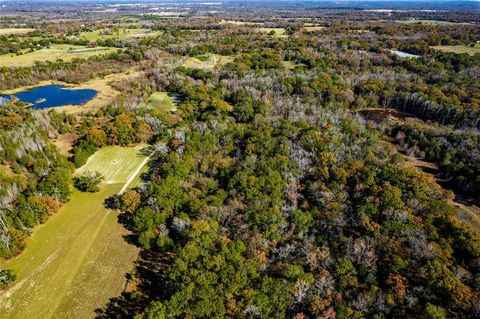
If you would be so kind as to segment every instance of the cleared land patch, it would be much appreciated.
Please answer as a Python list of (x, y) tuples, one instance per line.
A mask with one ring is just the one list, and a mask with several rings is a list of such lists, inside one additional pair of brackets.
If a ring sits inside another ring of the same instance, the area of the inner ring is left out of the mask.
[(479, 54), (480, 52), (480, 44), (476, 44), (475, 46), (460, 45), (446, 46), (434, 46), (432, 47), (433, 49), (445, 52), (461, 54), (465, 53), (471, 55)]
[[(28, 239), (25, 251), (17, 257), (1, 264), (1, 268), (14, 270), (17, 275), (17, 282), (7, 290), (0, 293), (0, 312), (2, 318), (95, 318), (94, 310), (104, 306), (110, 298), (119, 295), (126, 285), (125, 273), (132, 270), (139, 250), (125, 241), (124, 236), (129, 234), (124, 227), (118, 223), (116, 214), (103, 206), (105, 199), (126, 189), (136, 178), (148, 160), (142, 146), (134, 148), (110, 147), (102, 149), (95, 153), (86, 165), (88, 169), (102, 172), (108, 181), (113, 181), (113, 184), (104, 183), (98, 193), (81, 193), (75, 190), (70, 201), (43, 225), (35, 229), (33, 236)], [(79, 171), (86, 169), (82, 167)]]
[(183, 66), (188, 68), (211, 69), (216, 68), (214, 67), (220, 66), (233, 61), (234, 57), (215, 54), (208, 54), (195, 57), (190, 57), (186, 58), (182, 65)]
[(310, 32), (319, 31), (325, 29), (325, 27), (319, 26), (305, 26), (303, 27), (306, 31)]
[(222, 25), (228, 24), (235, 25), (243, 26), (247, 25), (251, 26), (258, 25), (262, 25), (265, 23), (257, 22), (247, 22), (243, 21), (229, 20), (221, 20), (219, 24)]
[(146, 157), (141, 151), (146, 146), (144, 145), (132, 148), (112, 147), (105, 147), (98, 151), (89, 158), (86, 164), (78, 169), (76, 173), (81, 174), (87, 171), (99, 171), (105, 178), (105, 183), (110, 184), (125, 183), (129, 178), (132, 173)]
[(36, 30), (32, 28), (6, 28), (4, 29), (0, 29), (0, 35), (10, 35), (21, 34), (25, 34)]
[(287, 37), (287, 36), (285, 28), (258, 28), (258, 30), (264, 33), (271, 34), (273, 33), (274, 36), (281, 37)]
[(178, 98), (172, 95), (167, 92), (154, 92), (149, 98), (146, 103), (150, 106), (154, 108), (156, 108), (166, 112), (175, 111), (177, 107), (178, 103)]
[(115, 38), (120, 39), (124, 39), (132, 37), (137, 37), (156, 36), (162, 33), (159, 31), (154, 31), (149, 29), (135, 28), (122, 28), (117, 30), (97, 30), (89, 32), (82, 33), (78, 38), (83, 38), (89, 41), (103, 40)]
[(460, 23), (447, 21), (435, 20), (409, 19), (407, 20), (397, 20), (394, 22), (405, 24), (412, 24), (431, 25), (468, 25), (471, 23)]
[(28, 66), (33, 65), (35, 61), (55, 61), (59, 59), (67, 61), (77, 58), (86, 58), (97, 55), (105, 54), (113, 52), (118, 49), (112, 48), (106, 48), (102, 47), (90, 48), (83, 46), (77, 46), (62, 44), (56, 44), (48, 48), (44, 48), (31, 52), (26, 52), (20, 55), (5, 54), (0, 56), (0, 66)]

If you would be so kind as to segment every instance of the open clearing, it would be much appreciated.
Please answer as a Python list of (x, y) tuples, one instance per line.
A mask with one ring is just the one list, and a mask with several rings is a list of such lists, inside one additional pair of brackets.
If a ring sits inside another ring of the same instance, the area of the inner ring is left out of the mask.
[(319, 31), (325, 29), (325, 27), (321, 26), (304, 26), (303, 29), (304, 29), (308, 32), (312, 32)]
[(82, 33), (78, 38), (82, 38), (91, 41), (110, 39), (116, 38), (119, 39), (124, 39), (132, 37), (136, 37), (157, 36), (162, 33), (159, 31), (154, 31), (147, 29), (135, 28), (131, 29), (125, 28), (121, 28), (117, 30), (97, 30), (89, 32)]
[(433, 46), (432, 48), (440, 51), (454, 53), (461, 54), (465, 53), (471, 55), (479, 54), (480, 52), (480, 44), (476, 44), (474, 47), (463, 45), (443, 46)]
[(146, 103), (150, 106), (166, 112), (175, 111), (177, 108), (178, 103), (178, 99), (174, 96), (170, 94), (167, 92), (154, 92), (149, 98)]
[(142, 154), (141, 149), (145, 148), (145, 145), (133, 148), (111, 147), (105, 147), (95, 153), (88, 159), (86, 164), (78, 169), (76, 173), (81, 174), (87, 171), (99, 171), (105, 178), (104, 182), (107, 184), (112, 184), (125, 183), (133, 172), (146, 158), (146, 156)]
[(405, 24), (411, 24), (430, 25), (469, 25), (469, 23), (460, 23), (447, 21), (433, 20), (412, 19), (411, 19), (407, 19), (409, 20), (397, 20), (394, 22)]
[(134, 148), (110, 147), (100, 150), (91, 157), (85, 167), (80, 168), (79, 172), (86, 170), (96, 170), (104, 174), (107, 182), (102, 185), (99, 193), (81, 193), (75, 190), (70, 201), (43, 225), (36, 228), (32, 236), (28, 239), (25, 251), (17, 257), (2, 264), (1, 268), (14, 270), (17, 275), (17, 280), (14, 285), (0, 294), (0, 314), (1, 319), (12, 318), (34, 318), (38, 319), (49, 318), (95, 318), (94, 310), (104, 306), (110, 298), (116, 296), (122, 292), (126, 285), (125, 273), (132, 270), (139, 251), (136, 247), (127, 243), (124, 238), (129, 233), (117, 220), (117, 214), (104, 207), (105, 199), (126, 189), (136, 178), (148, 160), (141, 150), (142, 146)]
[(92, 56), (114, 52), (117, 49), (100, 47), (90, 48), (83, 46), (78, 46), (62, 44), (55, 44), (49, 48), (45, 48), (31, 52), (27, 52), (21, 55), (5, 54), (0, 56), (0, 66), (28, 66), (33, 65), (35, 61), (55, 61), (61, 59), (67, 61), (77, 58), (87, 58)]
[(288, 37), (288, 34), (287, 36), (286, 32), (285, 28), (258, 28), (258, 30), (264, 33), (265, 33), (269, 34), (273, 32), (274, 34), (274, 36), (281, 37)]
[(25, 34), (33, 31), (36, 29), (28, 28), (6, 28), (4, 29), (0, 29), (0, 35), (10, 35), (21, 34)]
[(214, 68), (225, 64), (233, 61), (234, 57), (215, 54), (208, 54), (195, 57), (190, 57), (186, 58), (182, 65), (183, 66), (189, 68), (197, 68), (206, 70), (210, 69), (214, 69)]
[(222, 25), (226, 25), (226, 24), (242, 26), (248, 26), (263, 25), (263, 23), (261, 22), (250, 22), (231, 20), (221, 20), (219, 24)]

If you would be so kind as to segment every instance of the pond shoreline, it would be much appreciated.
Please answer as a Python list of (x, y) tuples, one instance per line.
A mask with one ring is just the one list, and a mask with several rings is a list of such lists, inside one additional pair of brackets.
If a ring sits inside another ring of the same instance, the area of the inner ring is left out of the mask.
[(97, 92), (93, 98), (82, 104), (68, 104), (60, 106), (44, 108), (36, 111), (49, 110), (53, 108), (70, 113), (76, 113), (91, 108), (105, 106), (115, 98), (120, 93), (111, 87), (107, 82), (111, 82), (108, 76), (103, 79), (95, 79), (85, 82), (77, 84), (54, 80), (47, 80), (41, 81), (34, 85), (24, 86), (0, 92), (0, 95), (13, 95), (24, 91), (28, 91), (39, 87), (53, 85), (59, 85), (63, 86), (67, 89), (73, 90), (78, 89), (91, 89)]

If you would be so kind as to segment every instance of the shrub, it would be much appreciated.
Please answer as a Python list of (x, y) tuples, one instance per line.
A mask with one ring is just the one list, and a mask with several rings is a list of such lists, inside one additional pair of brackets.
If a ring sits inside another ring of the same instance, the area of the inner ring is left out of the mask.
[(80, 176), (74, 178), (74, 184), (77, 189), (83, 192), (96, 192), (100, 191), (98, 186), (101, 181), (104, 180), (104, 176), (101, 173), (97, 172), (92, 172), (88, 171), (90, 172), (86, 172)]

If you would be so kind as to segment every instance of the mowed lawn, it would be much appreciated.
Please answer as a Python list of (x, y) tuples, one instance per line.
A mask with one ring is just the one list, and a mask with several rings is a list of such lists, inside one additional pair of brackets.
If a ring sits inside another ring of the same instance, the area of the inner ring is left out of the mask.
[(105, 178), (104, 182), (107, 184), (126, 183), (138, 167), (141, 167), (142, 162), (146, 161), (147, 157), (141, 151), (146, 147), (143, 145), (131, 148), (113, 147), (105, 147), (95, 153), (88, 159), (86, 164), (77, 170), (76, 174), (81, 174), (87, 171), (99, 171)]
[(126, 188), (125, 186), (134, 181), (148, 159), (141, 151), (142, 147), (131, 148), (109, 147), (98, 151), (87, 164), (89, 169), (101, 171), (110, 183), (103, 183), (99, 193), (81, 193), (75, 190), (70, 201), (43, 225), (38, 227), (28, 240), (25, 251), (17, 257), (0, 265), (2, 269), (13, 269), (17, 275), (17, 280), (13, 286), (0, 294), (0, 315), (1, 319), (14, 318), (95, 318), (94, 310), (105, 306), (109, 299), (121, 293), (126, 285), (125, 273), (133, 270), (135, 261), (138, 255), (138, 249), (125, 241), (124, 237), (128, 232), (117, 220), (117, 213), (104, 207), (104, 200)]
[(92, 56), (110, 53), (115, 51), (115, 48), (108, 48), (100, 47), (90, 48), (83, 46), (78, 46), (62, 44), (55, 44), (48, 48), (44, 48), (31, 52), (26, 52), (22, 55), (8, 54), (0, 55), (0, 66), (28, 66), (33, 65), (35, 61), (51, 61), (53, 62), (60, 59), (67, 61), (77, 58), (87, 58)]

